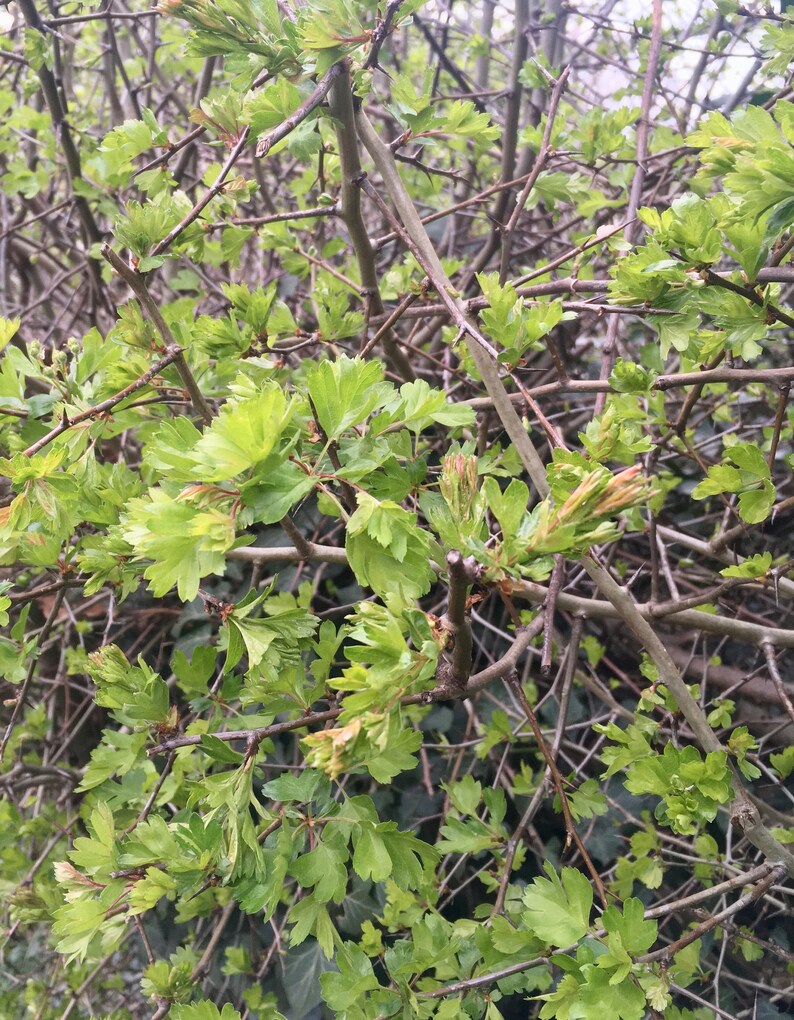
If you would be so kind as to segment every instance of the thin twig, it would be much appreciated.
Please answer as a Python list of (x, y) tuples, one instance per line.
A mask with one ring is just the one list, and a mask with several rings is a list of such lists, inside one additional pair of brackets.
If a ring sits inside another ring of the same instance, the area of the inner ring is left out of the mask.
[(102, 256), (133, 291), (158, 331), (168, 353), (173, 355), (172, 360), (179, 375), (189, 395), (194, 408), (207, 425), (213, 421), (213, 412), (200, 390), (184, 358), (183, 350), (177, 343), (157, 304), (151, 296), (143, 276), (126, 263), (105, 243), (102, 247)]
[[(181, 349), (175, 343), (168, 351), (165, 357), (161, 359), (135, 381), (113, 396), (86, 410), (70, 417), (64, 411), (60, 423), (23, 452), (25, 456), (32, 456), (59, 436), (70, 429), (84, 422), (105, 414), (131, 395), (147, 385), (169, 365), (176, 362), (181, 353)], [(39, 594), (46, 594), (41, 589)]]
[[(17, 721), (25, 705), (28, 691), (38, 666), (39, 654), (33, 654), (30, 658), (28, 669), (24, 680), (17, 690), (11, 715), (0, 744), (0, 762), (2, 762), (8, 744)], [(40, 652), (57, 619), (66, 592), (63, 588), (56, 592), (49, 614), (37, 638), (37, 651)]]
[(774, 685), (781, 703), (792, 722), (794, 723), (794, 705), (788, 693), (779, 669), (776, 657), (775, 648), (769, 642), (763, 642), (762, 647), (766, 661), (769, 675)]
[(541, 145), (531, 171), (517, 200), (510, 217), (502, 232), (501, 258), (499, 275), (500, 283), (504, 284), (508, 277), (513, 238), (518, 222), (531, 191), (551, 154), (551, 137), (559, 104), (572, 68), (566, 66), (555, 82), (551, 93)]
[(552, 754), (546, 742), (534, 712), (525, 694), (517, 673), (513, 672), (505, 681), (515, 694), (529, 723), (536, 741), (550, 771), (553, 785), (557, 794), (565, 823), (568, 840), (576, 845), (592, 878), (603, 906), (607, 906), (606, 890), (600, 876), (591, 859), (576, 829), (567, 799), (562, 777)]

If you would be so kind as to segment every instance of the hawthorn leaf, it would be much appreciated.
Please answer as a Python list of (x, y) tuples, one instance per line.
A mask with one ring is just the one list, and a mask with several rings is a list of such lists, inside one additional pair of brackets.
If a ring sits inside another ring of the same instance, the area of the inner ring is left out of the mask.
[(563, 868), (559, 877), (552, 866), (548, 861), (544, 866), (549, 879), (535, 878), (524, 894), (523, 900), (527, 910), (521, 915), (529, 931), (550, 945), (561, 947), (574, 943), (584, 936), (588, 929), (593, 900), (593, 892), (591, 884), (581, 872), (572, 868)]

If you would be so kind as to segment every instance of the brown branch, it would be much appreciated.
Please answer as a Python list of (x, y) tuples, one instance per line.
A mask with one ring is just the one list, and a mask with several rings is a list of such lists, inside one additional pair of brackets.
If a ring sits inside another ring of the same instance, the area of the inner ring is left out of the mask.
[(272, 147), (288, 135), (316, 109), (326, 97), (334, 82), (348, 66), (350, 60), (346, 58), (332, 65), (323, 77), (317, 84), (309, 97), (291, 114), (279, 125), (258, 141), (255, 152), (257, 157), (262, 158), (266, 156)]
[(523, 463), (534, 482), (541, 477), (545, 487), (545, 468), (528, 436), (511, 402), (500, 376), (493, 348), (476, 327), (467, 319), (464, 306), (448, 278), (397, 171), (391, 151), (380, 139), (364, 113), (360, 111), (358, 117), (359, 135), (383, 178), (400, 216), (400, 221), (393, 216), (365, 178), (361, 185), (374, 199), (397, 231), (403, 235), (407, 243), (450, 312), (454, 322), (465, 335), (468, 348), (501, 420)]
[[(480, 672), (471, 676), (465, 687), (453, 692), (447, 687), (440, 687), (434, 691), (418, 693), (401, 699), (401, 705), (417, 705), (446, 700), (461, 700), (472, 696), (498, 679), (502, 679), (513, 670), (531, 642), (539, 633), (542, 626), (542, 617), (538, 617), (518, 634), (510, 648), (503, 657)], [(239, 740), (256, 743), (283, 733), (336, 719), (342, 713), (342, 707), (337, 707), (254, 730), (219, 731), (212, 734), (215, 738), (229, 742)], [(201, 735), (183, 735), (170, 738), (149, 749), (147, 753), (150, 757), (162, 753), (169, 752), (179, 747), (199, 745), (201, 741)]]
[(286, 222), (295, 220), (311, 218), (334, 217), (338, 216), (340, 212), (339, 207), (335, 205), (322, 206), (296, 210), (256, 217), (243, 217), (224, 222), (208, 224), (206, 229), (210, 233), (228, 226), (250, 226), (257, 227), (279, 222)]
[(722, 911), (713, 915), (664, 948), (636, 958), (636, 963), (648, 963), (658, 961), (671, 962), (678, 952), (754, 902), (766, 893), (770, 887), (778, 882), (784, 877), (786, 870), (782, 864), (772, 868), (767, 875), (758, 882), (756, 886)]
[(139, 299), (144, 309), (160, 334), (167, 351), (173, 354), (173, 363), (189, 395), (194, 408), (207, 425), (213, 420), (213, 412), (200, 390), (185, 360), (182, 348), (177, 343), (157, 304), (151, 296), (143, 276), (125, 262), (105, 243), (102, 247), (102, 255), (116, 272), (124, 280)]
[(175, 344), (167, 350), (167, 354), (136, 380), (113, 396), (86, 410), (70, 417), (64, 411), (60, 423), (24, 451), (24, 456), (32, 456), (60, 435), (83, 422), (106, 413), (131, 395), (147, 385), (168, 366), (176, 361), (181, 354), (181, 349)]
[(201, 213), (212, 200), (216, 196), (222, 192), (228, 176), (247, 144), (250, 129), (246, 126), (230, 152), (212, 186), (208, 188), (203, 196), (183, 218), (162, 240), (152, 247), (149, 257), (156, 257), (169, 248), (173, 243)]
[[(774, 866), (764, 863), (746, 873), (741, 873), (726, 881), (702, 890), (692, 895), (645, 911), (644, 919), (655, 918), (678, 912), (696, 904), (723, 894), (734, 889), (746, 886), (748, 882), (754, 881), (770, 873), (770, 869), (774, 870)], [(514, 964), (502, 969), (464, 980), (419, 994), (421, 998), (435, 999), (463, 993), (495, 983), (505, 978), (536, 966), (550, 964), (547, 955)], [(567, 955), (576, 950), (579, 943), (575, 943), (569, 946), (559, 949), (558, 953)], [(605, 932), (604, 928), (596, 928), (591, 934), (596, 938), (604, 937)]]
[(380, 51), (387, 37), (393, 30), (393, 19), (405, 0), (388, 0), (383, 18), (378, 17), (376, 27), (373, 33), (370, 51), (362, 68), (370, 69), (379, 67), (378, 60)]
[(452, 649), (449, 658), (449, 668), (445, 673), (444, 679), (450, 683), (453, 688), (464, 688), (470, 676), (472, 661), (472, 636), (468, 608), (466, 603), (469, 586), (476, 580), (481, 570), (473, 557), (464, 558), (458, 550), (452, 550), (447, 555), (446, 560), (449, 578), (447, 611), (441, 622), (442, 627), (449, 632), (452, 639)]
[(214, 954), (225, 928), (238, 906), (236, 899), (231, 899), (226, 905), (215, 925), (207, 947), (194, 968), (190, 978), (193, 983), (198, 982), (210, 968)]
[[(632, 180), (627, 209), (625, 218), (630, 221), (626, 231), (626, 240), (632, 245), (639, 235), (640, 225), (636, 217), (639, 207), (646, 175), (646, 160), (651, 123), (650, 117), (651, 107), (656, 91), (656, 80), (662, 45), (662, 0), (652, 0), (651, 29), (651, 38), (647, 59), (641, 102), (640, 120), (636, 138), (636, 166)], [(607, 379), (611, 373), (620, 320), (611, 319), (602, 353), (600, 379)], [(604, 410), (605, 398), (600, 394), (595, 403), (595, 416)]]
[[(82, 179), (81, 159), (73, 137), (55, 77), (45, 60), (37, 71), (42, 90), (51, 118), (55, 135), (64, 154), (70, 185), (75, 191), (75, 183)], [(87, 242), (91, 244), (98, 243), (102, 238), (102, 234), (97, 225), (92, 212), (85, 198), (81, 195), (75, 195), (73, 200), (81, 221)], [(46, 26), (40, 17), (33, 0), (19, 0), (19, 5), (27, 25), (47, 38)]]
[[(367, 318), (385, 313), (380, 291), (374, 251), (361, 212), (361, 193), (356, 183), (361, 173), (351, 85), (348, 69), (344, 65), (333, 82), (330, 94), (330, 109), (336, 123), (336, 135), (339, 152), (341, 181), (341, 213), (352, 242), (363, 288), (368, 300)], [(409, 360), (395, 341), (390, 328), (380, 332), (385, 354), (394, 372), (406, 381), (415, 380), (415, 374)]]
[(61, 589), (56, 593), (49, 613), (37, 639), (37, 654), (32, 654), (25, 678), (17, 690), (14, 700), (13, 708), (0, 745), (0, 763), (2, 761), (14, 728), (26, 702), (27, 693), (37, 668), (41, 650), (57, 619), (65, 594), (65, 589)]
[(766, 642), (762, 644), (762, 650), (765, 655), (768, 671), (782, 705), (792, 722), (794, 724), (794, 705), (788, 693), (779, 669), (775, 654), (775, 650), (773, 646)]
[(540, 147), (532, 169), (517, 200), (510, 217), (502, 233), (500, 272), (500, 283), (504, 284), (507, 279), (514, 233), (527, 200), (552, 151), (550, 143), (553, 128), (559, 104), (570, 74), (571, 67), (567, 66), (563, 70), (554, 84), (549, 102), (546, 121)]
[[(753, 622), (704, 613), (692, 609), (670, 612), (671, 604), (662, 604), (662, 615), (666, 624), (681, 626), (698, 631), (726, 636), (755, 645), (760, 645), (765, 641), (779, 648), (794, 648), (794, 630), (770, 627)], [(611, 600), (590, 599), (562, 591), (557, 598), (557, 605), (562, 610), (581, 614), (589, 619), (616, 619), (621, 617), (621, 613)], [(534, 582), (524, 581), (514, 584), (512, 591), (534, 603), (544, 602), (548, 596), (548, 588)], [(633, 609), (644, 622), (656, 618), (654, 603), (632, 603)]]
[(600, 876), (591, 859), (575, 827), (565, 791), (562, 777), (553, 755), (546, 742), (534, 712), (525, 694), (517, 673), (514, 671), (505, 681), (515, 694), (529, 723), (536, 741), (549, 769), (554, 787), (559, 799), (567, 834), (567, 842), (573, 841), (579, 851), (596, 887), (603, 906), (607, 906), (606, 891)]
[(565, 575), (565, 559), (558, 553), (555, 557), (555, 566), (549, 579), (548, 594), (544, 608), (544, 619), (543, 642), (540, 667), (542, 675), (547, 676), (551, 670), (554, 619), (557, 606), (557, 600)]
[(226, 554), (228, 559), (257, 564), (266, 564), (282, 562), (320, 562), (346, 565), (348, 561), (346, 550), (341, 547), (322, 545), (310, 541), (300, 547), (294, 546), (279, 546), (263, 548), (259, 547), (244, 547), (231, 550)]
[(783, 311), (776, 306), (767, 302), (751, 287), (740, 286), (724, 276), (708, 268), (701, 270), (701, 275), (705, 280), (707, 284), (727, 290), (744, 298), (756, 306), (762, 308), (776, 320), (790, 327), (794, 327), (794, 317)]

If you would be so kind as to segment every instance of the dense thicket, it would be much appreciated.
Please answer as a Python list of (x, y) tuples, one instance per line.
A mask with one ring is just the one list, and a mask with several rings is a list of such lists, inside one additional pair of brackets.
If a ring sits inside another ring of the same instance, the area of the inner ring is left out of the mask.
[(782, 5), (460, 0), (163, 0), (156, 11), (133, 0), (16, 0), (0, 9), (0, 509), (2, 726), (0, 730), (0, 883), (4, 906), (0, 1009), (3, 1016), (275, 1020), (308, 1016), (677, 1020), (787, 1017), (794, 1000), (790, 911), (794, 867), (792, 619), (792, 249), (794, 245), (794, 19)]

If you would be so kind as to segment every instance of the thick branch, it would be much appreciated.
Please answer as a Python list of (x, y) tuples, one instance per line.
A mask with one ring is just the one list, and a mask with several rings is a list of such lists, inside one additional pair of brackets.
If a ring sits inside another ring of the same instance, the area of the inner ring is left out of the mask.
[(465, 686), (471, 672), (472, 656), (472, 638), (470, 620), (466, 602), (469, 586), (476, 578), (478, 571), (478, 565), (472, 557), (464, 559), (458, 550), (451, 550), (446, 557), (449, 579), (447, 614), (442, 621), (443, 626), (449, 631), (453, 642), (450, 658), (449, 681), (453, 687), (460, 688)]
[[(336, 134), (339, 153), (342, 184), (341, 197), (341, 214), (350, 235), (358, 264), (361, 283), (369, 302), (368, 314), (378, 316), (385, 312), (380, 292), (373, 248), (361, 212), (361, 193), (356, 183), (361, 173), (350, 79), (347, 68), (343, 68), (333, 83), (330, 94), (330, 110), (336, 122)], [(415, 374), (405, 354), (395, 342), (390, 328), (381, 334), (385, 353), (394, 371), (402, 378), (408, 381), (415, 380)]]

